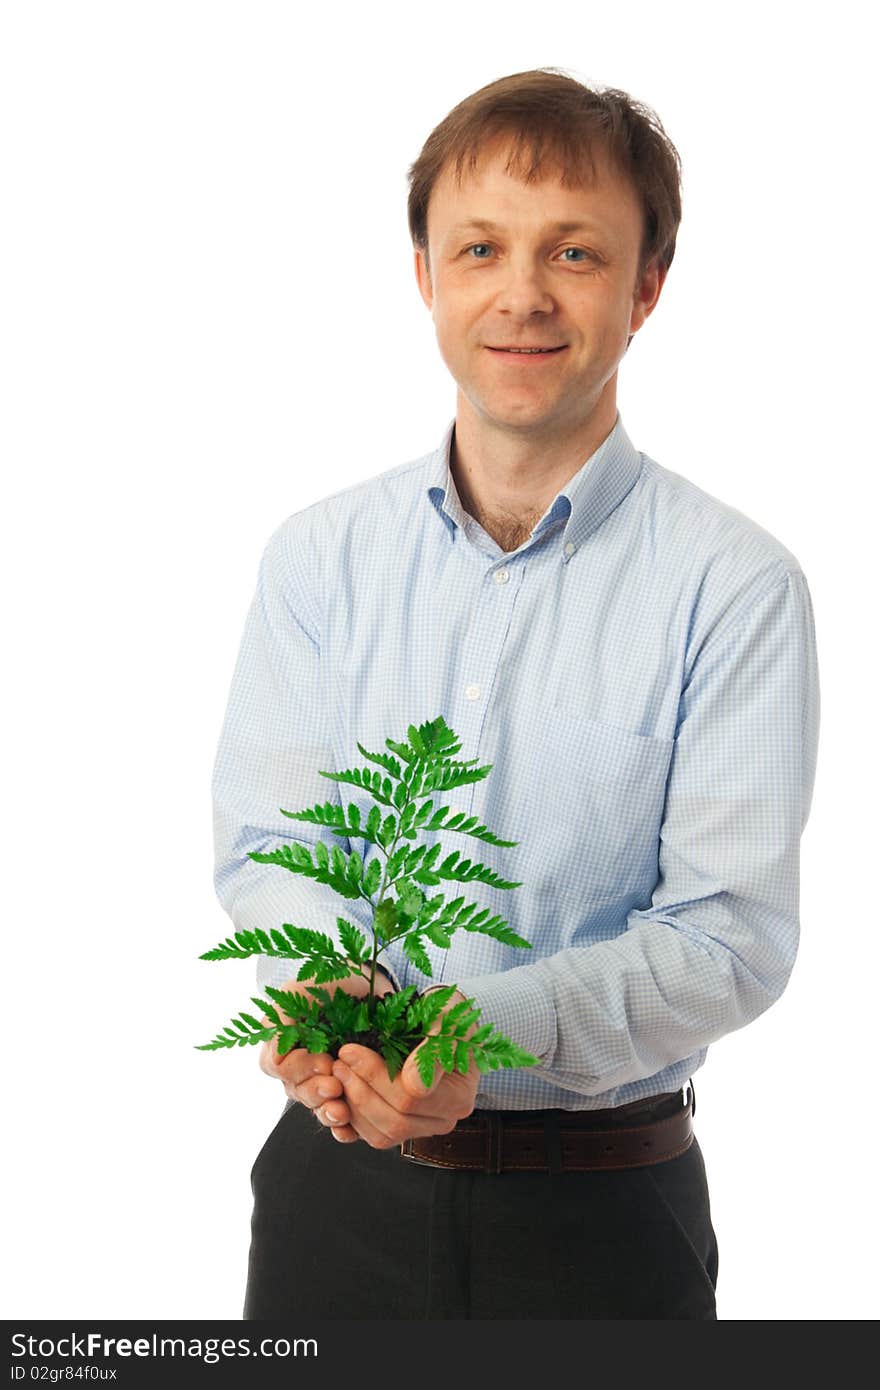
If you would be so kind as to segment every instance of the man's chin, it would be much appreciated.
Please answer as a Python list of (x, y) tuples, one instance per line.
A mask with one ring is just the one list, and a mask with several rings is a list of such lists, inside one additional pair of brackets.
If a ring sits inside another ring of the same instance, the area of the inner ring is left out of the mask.
[(560, 421), (557, 412), (546, 406), (525, 402), (514, 404), (483, 403), (475, 407), (474, 412), (478, 420), (488, 427), (514, 432), (533, 434), (554, 434), (559, 431)]

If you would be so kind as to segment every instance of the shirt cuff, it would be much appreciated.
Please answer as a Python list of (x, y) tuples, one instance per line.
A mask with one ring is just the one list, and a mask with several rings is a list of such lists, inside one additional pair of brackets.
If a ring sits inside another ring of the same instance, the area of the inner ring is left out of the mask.
[(489, 975), (460, 978), (455, 987), (466, 997), (474, 999), (481, 1012), (477, 1026), (491, 1022), (497, 1030), (543, 1062), (550, 1062), (556, 1049), (556, 1014), (552, 999), (534, 976), (532, 967), (525, 966)]
[(387, 978), (392, 984), (396, 992), (400, 992), (401, 987), (398, 979), (390, 968), (377, 961), (376, 964), (376, 970)]

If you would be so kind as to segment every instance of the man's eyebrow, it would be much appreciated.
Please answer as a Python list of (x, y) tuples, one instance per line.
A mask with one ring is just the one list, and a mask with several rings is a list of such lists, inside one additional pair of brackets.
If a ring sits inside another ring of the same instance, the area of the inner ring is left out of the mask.
[[(601, 233), (604, 229), (598, 224), (583, 220), (578, 221), (559, 221), (548, 225), (543, 231), (551, 231), (560, 234), (583, 231), (592, 233), (597, 232)], [(489, 220), (476, 218), (457, 225), (450, 230), (448, 236), (456, 236), (472, 230), (486, 231), (492, 233), (496, 233), (505, 229)]]

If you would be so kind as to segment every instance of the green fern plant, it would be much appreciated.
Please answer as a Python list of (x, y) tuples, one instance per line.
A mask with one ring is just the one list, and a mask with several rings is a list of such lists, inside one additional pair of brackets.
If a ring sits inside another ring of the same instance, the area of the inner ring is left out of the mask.
[[(389, 753), (370, 753), (358, 742), (359, 752), (386, 774), (364, 767), (320, 775), (361, 788), (377, 802), (362, 825), (359, 806), (327, 803), (283, 815), (327, 827), (341, 837), (361, 838), (376, 846), (377, 854), (365, 865), (360, 854), (317, 842), (312, 851), (297, 843), (266, 853), (249, 853), (250, 859), (311, 877), (348, 900), (363, 899), (373, 907), (372, 942), (345, 918), (337, 917), (341, 950), (328, 935), (286, 923), (279, 929), (238, 932), (199, 958), (204, 960), (243, 959), (257, 955), (301, 961), (296, 980), (313, 980), (307, 995), (265, 986), (269, 1000), (251, 997), (266, 1017), (261, 1021), (244, 1011), (200, 1051), (256, 1044), (276, 1037), (279, 1055), (298, 1047), (335, 1056), (343, 1042), (357, 1042), (381, 1052), (392, 1080), (411, 1051), (422, 1043), (417, 1060), (422, 1082), (431, 1087), (436, 1066), (466, 1074), (471, 1057), (480, 1071), (534, 1065), (539, 1061), (486, 1023), (474, 1030), (481, 1011), (469, 998), (442, 1012), (457, 989), (453, 984), (419, 995), (413, 985), (378, 998), (375, 992), (378, 957), (396, 941), (408, 959), (429, 977), (433, 974), (424, 942), (448, 949), (455, 930), (475, 931), (512, 946), (530, 948), (531, 944), (511, 930), (505, 920), (458, 897), (448, 901), (442, 893), (429, 897), (423, 890), (444, 882), (481, 882), (504, 891), (522, 886), (452, 851), (440, 861), (441, 845), (409, 847), (419, 830), (453, 830), (504, 848), (519, 843), (498, 838), (476, 818), (435, 806), (436, 795), (485, 778), (493, 766), (453, 760), (462, 745), (441, 716), (418, 727), (409, 725), (407, 741), (385, 740)], [(320, 986), (356, 975), (369, 979), (369, 991), (363, 998)], [(439, 1019), (439, 1032), (428, 1032)]]

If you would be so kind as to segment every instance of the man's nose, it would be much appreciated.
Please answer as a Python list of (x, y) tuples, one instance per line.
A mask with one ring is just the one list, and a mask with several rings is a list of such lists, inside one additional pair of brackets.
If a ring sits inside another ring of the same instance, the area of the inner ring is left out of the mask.
[(551, 312), (555, 306), (555, 300), (550, 288), (547, 269), (532, 258), (513, 259), (504, 267), (498, 283), (497, 308), (525, 316), (534, 312)]

